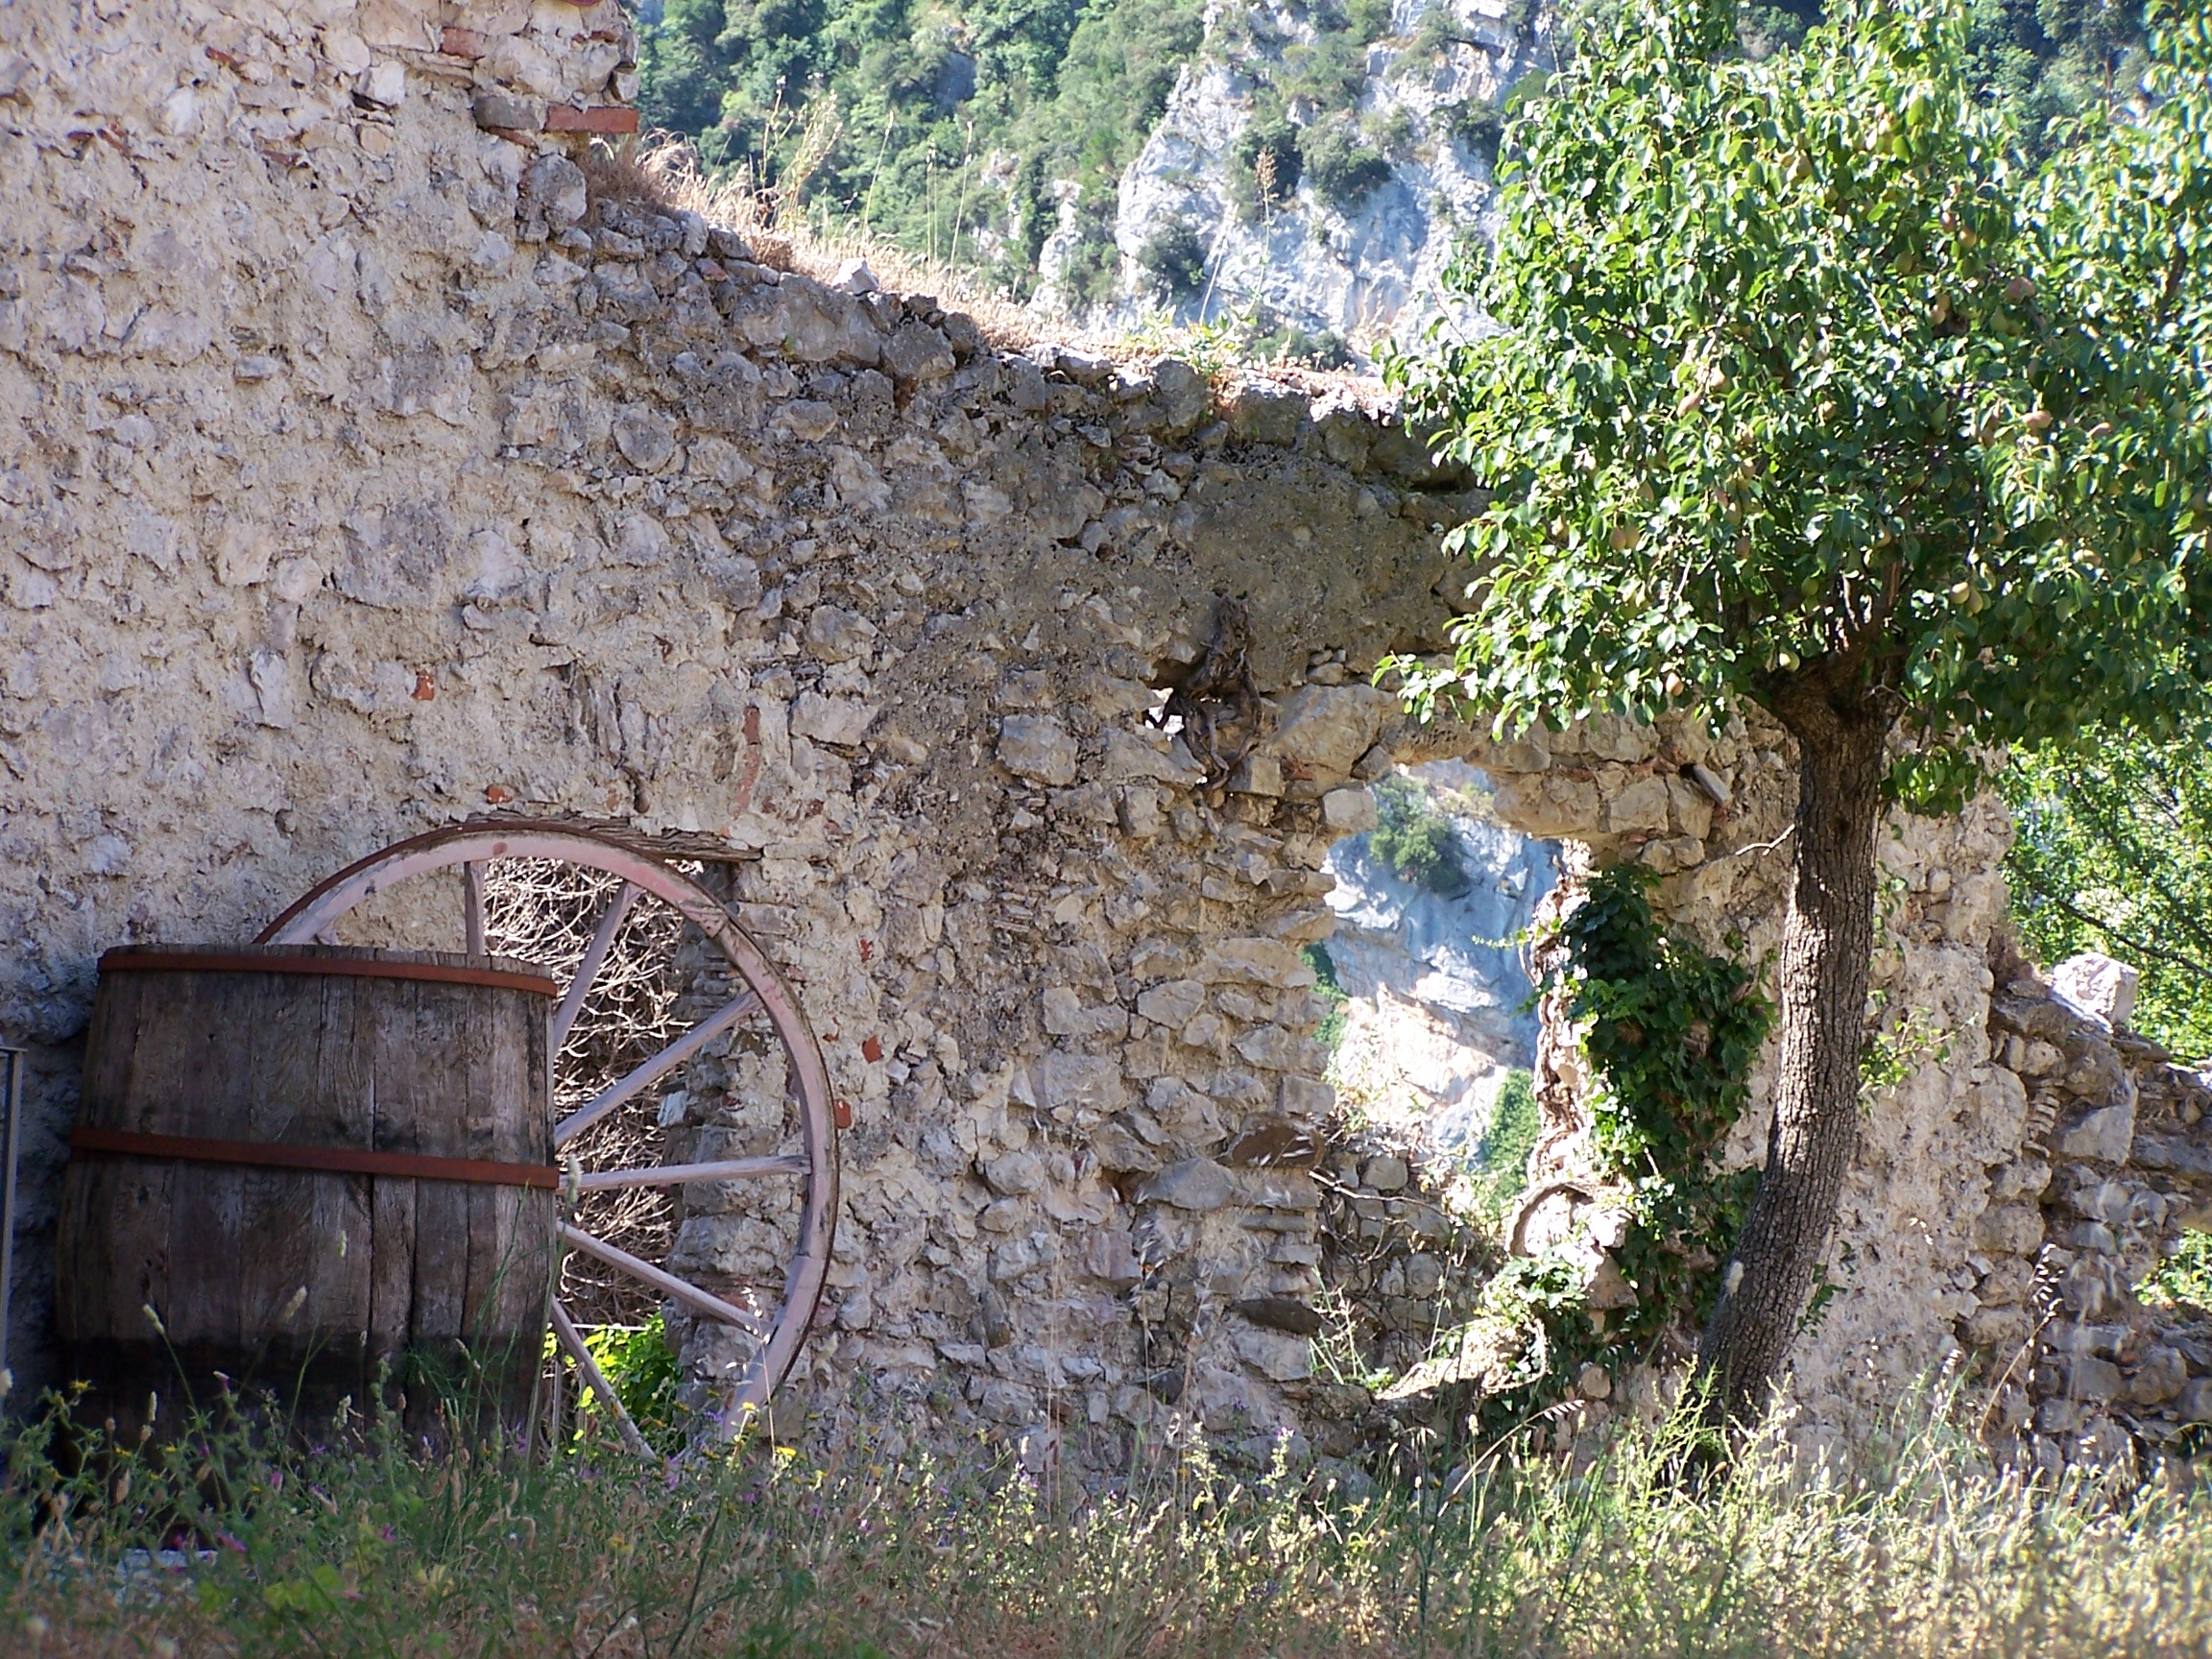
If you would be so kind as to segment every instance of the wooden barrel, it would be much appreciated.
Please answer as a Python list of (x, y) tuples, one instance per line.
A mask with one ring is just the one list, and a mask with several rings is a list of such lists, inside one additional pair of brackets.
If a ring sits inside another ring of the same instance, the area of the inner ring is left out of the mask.
[(543, 1351), (558, 1201), (552, 1164), (548, 1014), (558, 987), (525, 963), (437, 952), (288, 947), (138, 947), (104, 957), (59, 1221), (56, 1324), (71, 1377), (94, 1385), (82, 1410), (134, 1428), (152, 1392), (206, 1406), (225, 1385), (244, 1399), (272, 1398), (300, 1425), (325, 1423), (341, 1399), (366, 1413), (382, 1376), (388, 1403), (403, 1391), (409, 1430), (433, 1434), (444, 1422), (522, 1421)]

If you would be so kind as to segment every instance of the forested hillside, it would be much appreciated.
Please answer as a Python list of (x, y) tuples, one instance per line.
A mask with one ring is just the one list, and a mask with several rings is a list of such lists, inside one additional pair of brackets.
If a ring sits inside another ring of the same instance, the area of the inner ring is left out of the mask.
[[(1519, 75), (1543, 69), (1544, 54), (1515, 50), (1540, 34), (1565, 51), (1602, 0), (1286, 0), (1275, 6), (1218, 0), (1209, 29), (1202, 0), (645, 0), (641, 95), (648, 124), (691, 136), (710, 168), (740, 168), (780, 194), (783, 211), (857, 227), (979, 274), (1017, 300), (1039, 291), (1041, 256), (1055, 230), (1053, 299), (1077, 311), (1126, 298), (1195, 311), (1236, 304), (1240, 289), (1208, 293), (1209, 263), (1223, 256), (1222, 228), (1304, 210), (1290, 230), (1336, 249), (1356, 279), (1366, 252), (1350, 228), (1377, 189), (1396, 176), (1411, 185), (1412, 211), (1454, 238), (1480, 215), (1438, 183), (1437, 152), (1451, 147), (1458, 182), (1483, 180)], [(2131, 91), (2141, 31), (2141, 0), (1961, 0), (1973, 9), (1978, 59), (1991, 96), (2013, 102), (2037, 143), (2054, 119)], [(1206, 183), (1207, 203), (1121, 226), (1118, 186), (1166, 111), (1181, 74), (1212, 64), (1219, 90), (1174, 158), (1169, 182)], [(1788, 49), (1819, 15), (1815, 0), (1744, 7), (1741, 35), (1747, 53)], [(1274, 298), (1294, 297), (1305, 273), (1277, 256)], [(1490, 73), (1454, 78), (1452, 63), (1488, 59)]]
[(1107, 195), (1163, 110), (1179, 70), (1199, 51), (1203, 0), (964, 0), (930, 6), (912, 0), (673, 0), (645, 32), (640, 93), (648, 123), (694, 136), (709, 166), (741, 167), (811, 213), (863, 225), (915, 251), (990, 274), (996, 285), (1022, 296), (1032, 286), (1039, 250), (1054, 220), (1054, 183), (1068, 180)]

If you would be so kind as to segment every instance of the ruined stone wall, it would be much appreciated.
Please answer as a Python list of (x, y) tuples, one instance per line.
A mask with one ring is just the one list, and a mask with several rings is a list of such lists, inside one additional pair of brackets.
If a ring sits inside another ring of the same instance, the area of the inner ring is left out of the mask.
[(2172, 1452), (2187, 1453), (2212, 1420), (2212, 1325), (2189, 1306), (2146, 1302), (2137, 1289), (2190, 1231), (2212, 1230), (2212, 1075), (2184, 1066), (2125, 1026), (2132, 988), (2114, 998), (2120, 976), (2103, 974), (2104, 996), (2084, 995), (2079, 968), (2104, 959), (2078, 957), (2045, 978), (2017, 959), (1998, 963), (2005, 977), (1992, 1002), (1989, 1032), (2005, 1093), (2020, 1109), (2025, 1125), (2015, 1161), (1997, 1170), (1970, 1260), (1980, 1305), (1960, 1329), (1990, 1384), (1984, 1416), (1990, 1438), (2012, 1461), (2048, 1472), (2067, 1464), (2141, 1466)]
[[(1913, 1384), (1961, 1357), (1957, 1324), (1978, 1307), (1969, 1262), (1996, 1171), (2014, 1160), (2024, 1125), (1988, 1046), (1989, 955), (2000, 938), (2006, 899), (1999, 865), (2010, 832), (2002, 807), (1985, 798), (1950, 820), (1890, 812), (1880, 832), (1881, 906), (1873, 969), (1876, 1029), (1904, 1074), (1866, 1101), (1859, 1159), (1846, 1184), (1825, 1275), (1835, 1289), (1793, 1350), (1791, 1394), (1801, 1442), (1815, 1447), (1871, 1421)], [(1548, 905), (1574, 902), (1576, 871), (1632, 858), (1660, 873), (1655, 908), (1709, 950), (1769, 964), (1778, 952), (1790, 867), (1796, 760), (1788, 735), (1753, 711), (1716, 739), (1697, 724), (1668, 718), (1655, 731), (1610, 718), (1463, 750), (1494, 781), (1499, 816), (1521, 830), (1569, 842), (1569, 877)], [(1581, 1250), (1600, 1278), (1592, 1301), (1632, 1295), (1588, 1235), (1602, 1212), (1599, 1184), (1580, 1157), (1588, 1118), (1573, 1032), (1552, 999), (1540, 1035), (1536, 1078), (1547, 1132), (1531, 1160), (1531, 1209), (1516, 1222), (1524, 1248)], [(1772, 1044), (1751, 1077), (1752, 1107), (1725, 1145), (1731, 1167), (1765, 1160)], [(1610, 1394), (1588, 1408), (1594, 1422), (1653, 1395)]]
[[(698, 833), (732, 851), (739, 913), (795, 980), (852, 1113), (833, 1287), (799, 1389), (832, 1398), (856, 1377), (938, 1394), (955, 1418), (1126, 1428), (1162, 1403), (1272, 1427), (1304, 1348), (1221, 1311), (1240, 1295), (1310, 1289), (1312, 1182), (1262, 1160), (1327, 1113), (1300, 943), (1323, 926), (1321, 856), (1368, 806), (1346, 774), (1376, 745), (1384, 700), (1334, 686), (1388, 647), (1434, 642), (1439, 481), (1403, 435), (1281, 387), (1216, 394), (1179, 363), (1139, 373), (1051, 347), (1007, 355), (928, 300), (849, 294), (758, 265), (736, 236), (588, 191), (550, 109), (587, 109), (620, 87), (629, 38), (618, 12), (531, 7), (12, 8), (0, 16), (0, 578), (7, 599), (0, 728), (6, 807), (0, 1022), (36, 1050), (17, 1353), (36, 1382), (55, 1190), (97, 954), (129, 940), (242, 940), (331, 869), (411, 831), (493, 808)], [(1279, 718), (1284, 734), (1228, 788), (1145, 715), (1214, 637), (1218, 593), (1243, 595), (1246, 673), (1223, 680), (1223, 719)], [(739, 1219), (695, 1215), (678, 1249), (705, 1268), (747, 1266)], [(709, 1131), (739, 1078), (706, 1076), (679, 1130)]]
[[(1302, 945), (1328, 933), (1326, 849), (1374, 822), (1364, 784), (1397, 760), (1466, 754), (1493, 775), (1507, 823), (1666, 870), (1665, 904), (1707, 938), (1775, 939), (1791, 769), (1777, 735), (1597, 723), (1503, 746), (1407, 722), (1361, 679), (1382, 652), (1441, 645), (1442, 529), (1470, 505), (1402, 432), (1339, 397), (1037, 346), (1011, 351), (927, 298), (847, 292), (760, 264), (741, 237), (584, 179), (583, 134), (624, 126), (631, 37), (613, 0), (101, 6), (19, 0), (0, 19), (0, 1030), (35, 1050), (14, 1353), (40, 1382), (53, 1205), (98, 953), (130, 940), (242, 940), (335, 867), (406, 834), (493, 808), (705, 836), (731, 854), (739, 915), (794, 980), (852, 1114), (832, 1288), (791, 1397), (830, 1414), (852, 1390), (1110, 1463), (1165, 1410), (1263, 1445), (1313, 1387), (1299, 1322), (1251, 1312), (1317, 1292), (1315, 1136), (1330, 1109)], [(1825, 1432), (1944, 1355), (1977, 1304), (1969, 1260), (1993, 1169), (2015, 1162), (2025, 1108), (1987, 1062), (1988, 967), (2003, 822), (1984, 806), (1953, 823), (1895, 820), (1882, 984), (1943, 1039), (1875, 1106), (1838, 1246), (1839, 1296), (1799, 1357), (1801, 1397)], [(671, 1126), (688, 1145), (711, 1139), (747, 1085), (739, 1060), (710, 1056)], [(702, 1271), (746, 1267), (743, 1217), (695, 1214), (677, 1244)], [(1181, 733), (1149, 718), (1181, 683)]]

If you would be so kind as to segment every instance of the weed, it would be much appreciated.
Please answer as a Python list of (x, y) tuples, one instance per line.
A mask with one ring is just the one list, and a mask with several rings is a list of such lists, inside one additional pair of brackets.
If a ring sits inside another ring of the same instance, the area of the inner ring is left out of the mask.
[(820, 1460), (758, 1443), (644, 1469), (597, 1436), (548, 1461), (480, 1444), (433, 1460), (370, 1435), (321, 1453), (258, 1445), (235, 1423), (198, 1418), (168, 1438), (61, 1437), (54, 1414), (8, 1430), (0, 1492), (0, 1651), (60, 1653), (752, 1655), (763, 1659), (1084, 1655), (1177, 1659), (1646, 1654), (1899, 1656), (2201, 1652), (2212, 1639), (2212, 1500), (2200, 1485), (2108, 1486), (2078, 1474), (2044, 1487), (1993, 1472), (1937, 1398), (1904, 1406), (1853, 1464), (1794, 1455), (1777, 1429), (1703, 1485), (1685, 1485), (1682, 1431), (1629, 1429), (1581, 1463), (1527, 1455), (1527, 1431), (1480, 1447), (1446, 1479), (1424, 1471), (1354, 1501), (1298, 1479), (1285, 1445), (1265, 1473), (1238, 1479), (1196, 1448), (1177, 1457), (1135, 1452), (1126, 1478), (1090, 1494), (1024, 1474), (1011, 1458), (876, 1457), (866, 1445)]

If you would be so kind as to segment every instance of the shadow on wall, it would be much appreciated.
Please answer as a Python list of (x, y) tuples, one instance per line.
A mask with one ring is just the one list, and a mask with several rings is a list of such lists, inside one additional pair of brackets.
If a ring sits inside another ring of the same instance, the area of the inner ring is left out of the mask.
[(1421, 1138), (1448, 1159), (1471, 1158), (1487, 1129), (1507, 1070), (1533, 1065), (1537, 1025), (1527, 970), (1513, 939), (1529, 925), (1537, 904), (1556, 882), (1556, 843), (1532, 839), (1501, 825), (1490, 810), (1490, 784), (1480, 770), (1450, 759), (1403, 770), (1377, 785), (1380, 825), (1369, 833), (1336, 844), (1326, 866), (1338, 884), (1329, 899), (1338, 926), (1325, 948), (1348, 1003), (1334, 1073), (1348, 1107)]

